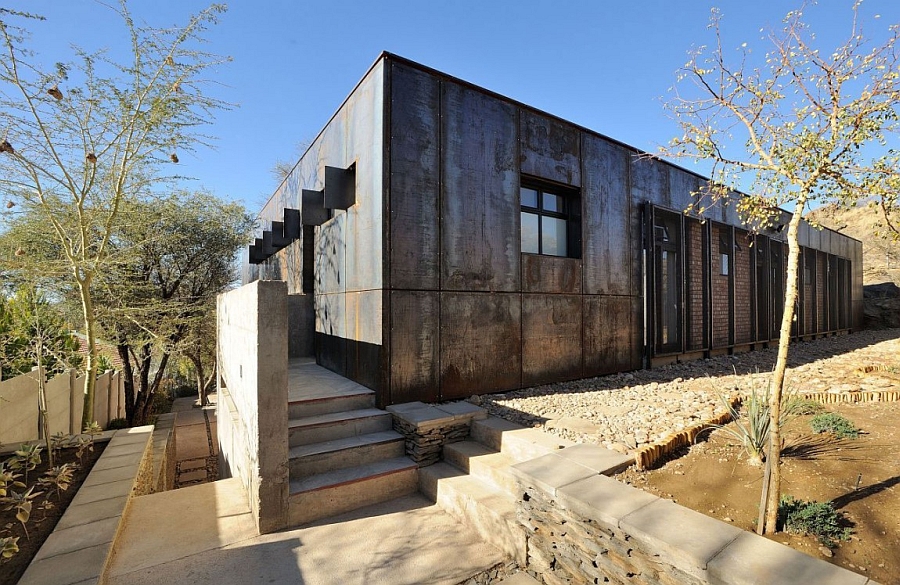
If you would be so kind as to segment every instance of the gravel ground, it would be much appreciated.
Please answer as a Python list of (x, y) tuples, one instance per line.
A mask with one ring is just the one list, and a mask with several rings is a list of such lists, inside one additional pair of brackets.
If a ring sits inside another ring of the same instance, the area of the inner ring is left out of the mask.
[[(776, 348), (764, 350), (670, 365), (651, 370), (645, 370), (540, 386), (498, 394), (471, 397), (470, 401), (487, 409), (491, 414), (528, 426), (540, 427), (549, 432), (577, 442), (598, 444), (627, 454), (646, 444), (658, 441), (670, 433), (710, 419), (718, 413), (727, 412), (721, 397), (748, 392), (754, 387), (762, 391), (776, 358)], [(789, 356), (788, 386), (794, 392), (849, 392), (863, 390), (882, 390), (898, 386), (897, 377), (873, 372), (865, 375), (860, 368), (872, 365), (900, 368), (900, 328), (863, 332), (791, 344)]]

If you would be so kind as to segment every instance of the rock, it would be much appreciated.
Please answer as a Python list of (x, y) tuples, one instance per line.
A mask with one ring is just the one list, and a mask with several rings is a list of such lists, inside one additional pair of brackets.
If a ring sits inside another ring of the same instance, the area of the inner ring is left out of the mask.
[(824, 556), (830, 558), (834, 556), (834, 555), (833, 551), (829, 548), (825, 546), (819, 546), (818, 551)]

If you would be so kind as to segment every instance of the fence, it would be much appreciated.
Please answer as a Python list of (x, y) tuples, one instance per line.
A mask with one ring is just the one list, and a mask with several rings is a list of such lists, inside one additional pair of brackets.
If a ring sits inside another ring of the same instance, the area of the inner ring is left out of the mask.
[[(0, 382), (0, 444), (13, 445), (42, 438), (39, 405), (39, 384), (44, 371), (36, 368), (30, 372)], [(51, 435), (58, 433), (73, 434), (80, 432), (84, 398), (84, 376), (79, 376), (71, 369), (46, 381), (45, 388), (47, 403), (47, 413)], [(112, 419), (125, 417), (124, 381), (121, 373), (110, 370), (98, 376), (95, 389), (93, 419), (104, 429)]]

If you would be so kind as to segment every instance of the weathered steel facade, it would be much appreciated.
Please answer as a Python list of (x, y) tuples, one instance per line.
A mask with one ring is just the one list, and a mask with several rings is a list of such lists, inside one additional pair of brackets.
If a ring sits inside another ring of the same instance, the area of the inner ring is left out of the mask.
[[(711, 208), (702, 220), (681, 214), (705, 179), (596, 133), (401, 58), (384, 53), (336, 113), (261, 213), (265, 231), (278, 232), (286, 209), (299, 209), (304, 222), (302, 236), (277, 252), (262, 235), (246, 264), (245, 279), (283, 278), (292, 293), (314, 295), (316, 358), (321, 364), (378, 391), (380, 404), (445, 400), (650, 366), (656, 363), (755, 348), (777, 338), (787, 250), (783, 233), (750, 234), (730, 205)], [(794, 334), (803, 337), (853, 330), (862, 324), (862, 244), (841, 234), (802, 225), (801, 285)], [(523, 253), (521, 186), (541, 184), (568, 194), (568, 251), (562, 256)], [(355, 181), (355, 194), (329, 195), (340, 180)], [(336, 206), (350, 196), (346, 210)]]

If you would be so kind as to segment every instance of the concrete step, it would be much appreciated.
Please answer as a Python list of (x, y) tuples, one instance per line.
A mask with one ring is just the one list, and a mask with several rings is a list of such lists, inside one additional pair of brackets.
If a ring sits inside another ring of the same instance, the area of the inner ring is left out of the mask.
[(467, 440), (461, 442), (445, 445), (443, 451), (444, 461), (459, 469), (486, 482), (491, 485), (512, 495), (517, 495), (517, 488), (515, 479), (508, 468), (515, 463), (508, 455), (498, 452), (475, 441)]
[(554, 436), (537, 429), (524, 427), (497, 417), (489, 417), (485, 420), (473, 421), (471, 431), (471, 437), (478, 442), (506, 455), (516, 463), (525, 461), (542, 456), (575, 444), (573, 441)]
[(392, 426), (392, 416), (385, 411), (373, 408), (325, 414), (288, 420), (289, 446), (307, 445), (349, 437), (390, 430)]
[(447, 463), (438, 463), (419, 470), (419, 490), (434, 501), (458, 520), (474, 529), (481, 538), (521, 563), (525, 562), (526, 543), (524, 530), (519, 524), (516, 518), (516, 508), (513, 496), (475, 477), (466, 474)]
[(338, 439), (306, 445), (299, 445), (291, 448), (289, 454), (291, 478), (297, 479), (334, 470), (348, 468), (383, 459), (402, 457), (405, 452), (403, 435), (391, 430)]
[(289, 520), (291, 526), (299, 526), (313, 521), (392, 499), (415, 492), (418, 485), (418, 466), (405, 456), (373, 462), (363, 465), (331, 471), (291, 481), (289, 500)]
[(372, 391), (364, 389), (358, 393), (299, 399), (289, 401), (288, 419), (293, 419), (347, 411), (374, 408), (375, 404), (375, 395)]

